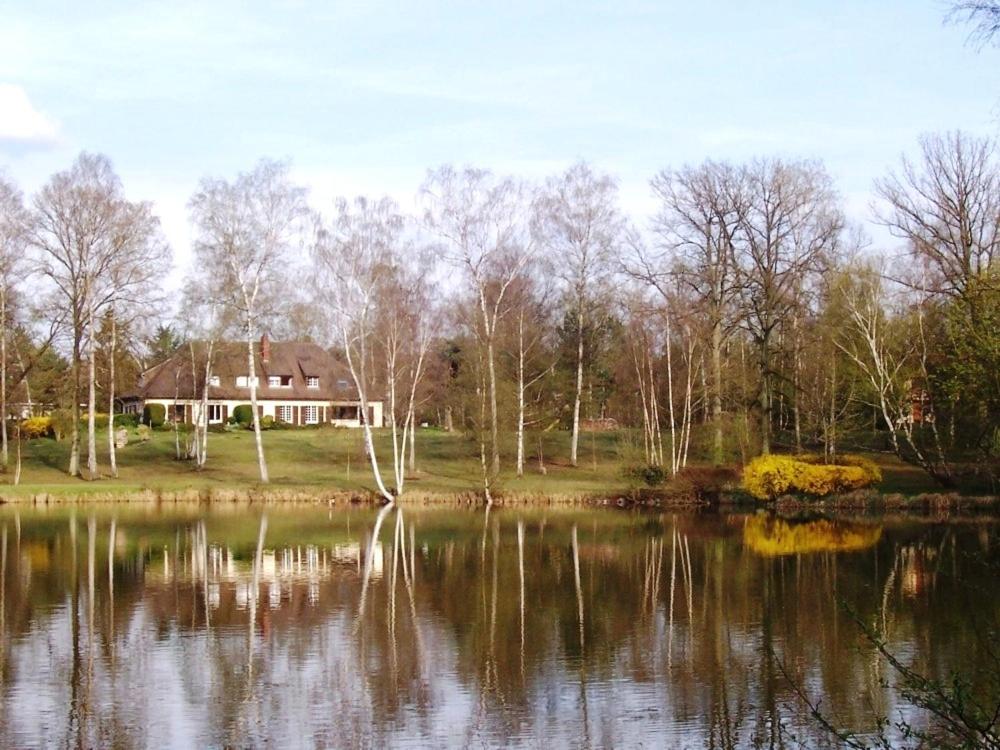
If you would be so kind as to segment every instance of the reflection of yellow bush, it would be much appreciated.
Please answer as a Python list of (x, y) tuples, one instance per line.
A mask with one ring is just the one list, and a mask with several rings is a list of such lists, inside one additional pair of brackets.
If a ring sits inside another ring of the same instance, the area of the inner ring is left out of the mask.
[(881, 537), (882, 527), (856, 523), (821, 520), (797, 524), (791, 524), (783, 520), (757, 516), (748, 520), (744, 528), (744, 541), (748, 547), (758, 554), (766, 556), (775, 556), (828, 551), (855, 551), (873, 546)]
[(24, 438), (31, 439), (48, 436), (52, 434), (53, 425), (51, 416), (35, 416), (28, 418), (21, 422), (20, 429), (21, 434)]
[(863, 488), (882, 480), (881, 470), (871, 460), (857, 456), (839, 456), (837, 465), (822, 464), (817, 456), (799, 456), (767, 455), (756, 458), (743, 469), (743, 488), (756, 498), (763, 500), (773, 499), (785, 493), (798, 493), (819, 497)]

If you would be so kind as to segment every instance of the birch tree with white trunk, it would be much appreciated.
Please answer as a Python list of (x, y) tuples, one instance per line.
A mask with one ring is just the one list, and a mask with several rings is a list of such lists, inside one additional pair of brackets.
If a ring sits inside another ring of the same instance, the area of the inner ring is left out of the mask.
[(660, 203), (651, 225), (657, 242), (638, 258), (637, 273), (665, 299), (675, 277), (692, 292), (706, 319), (710, 338), (710, 406), (713, 435), (712, 452), (713, 462), (718, 466), (723, 460), (723, 349), (739, 319), (737, 302), (739, 293), (735, 254), (741, 208), (746, 198), (740, 170), (728, 164), (709, 161), (697, 166), (659, 172), (651, 181), (652, 191)]
[(537, 210), (533, 228), (539, 243), (548, 253), (555, 275), (562, 280), (568, 309), (576, 319), (577, 349), (570, 459), (572, 465), (577, 467), (581, 406), (584, 376), (586, 326), (593, 310), (613, 289), (614, 271), (618, 263), (625, 222), (618, 208), (617, 182), (610, 176), (595, 173), (584, 161), (572, 166), (561, 175), (548, 180), (536, 204)]
[(206, 177), (188, 204), (197, 235), (194, 245), (195, 267), (211, 281), (216, 303), (229, 307), (238, 313), (247, 346), (247, 375), (260, 481), (267, 484), (269, 478), (261, 431), (261, 417), (257, 396), (257, 342), (268, 314), (280, 300), (286, 270), (296, 250), (303, 247), (311, 227), (305, 189), (291, 183), (286, 164), (262, 159), (252, 171), (240, 174), (232, 181)]
[[(335, 216), (322, 230), (312, 253), (316, 277), (317, 308), (326, 311), (333, 340), (341, 347), (358, 394), (366, 452), (379, 494), (389, 504), (404, 490), (406, 445), (414, 428), (416, 401), (431, 339), (431, 308), (426, 273), (405, 237), (406, 221), (395, 202), (385, 197), (375, 201), (360, 196), (351, 202), (341, 198), (337, 203)], [(375, 369), (383, 370), (392, 448), (393, 486), (390, 490), (382, 474), (373, 436), (370, 407), (379, 379)]]
[(462, 271), (474, 297), (476, 310), (474, 332), (480, 348), (484, 376), (480, 396), (484, 413), (489, 407), (490, 462), (482, 455), (484, 470), (484, 489), (488, 503), (492, 503), (491, 480), (500, 472), (500, 446), (497, 392), (498, 384), (496, 355), (498, 326), (509, 312), (508, 292), (511, 286), (535, 253), (535, 244), (529, 225), (532, 196), (524, 185), (513, 178), (496, 176), (486, 170), (468, 167), (458, 170), (451, 166), (442, 166), (429, 174), (421, 190), (424, 207), (424, 226), (439, 242), (440, 256), (445, 262)]

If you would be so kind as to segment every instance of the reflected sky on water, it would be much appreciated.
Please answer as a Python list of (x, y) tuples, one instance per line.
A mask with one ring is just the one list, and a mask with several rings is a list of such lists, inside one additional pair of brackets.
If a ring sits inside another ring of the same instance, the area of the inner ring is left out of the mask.
[(797, 696), (795, 685), (821, 702), (840, 727), (870, 730), (873, 710), (925, 721), (892, 690), (894, 675), (863, 639), (853, 616), (883, 630), (897, 655), (929, 675), (945, 676), (957, 669), (973, 676), (984, 655), (982, 628), (996, 626), (1000, 596), (994, 587), (999, 527), (989, 521), (788, 519), (722, 514), (639, 514), (616, 511), (412, 510), (228, 507), (79, 506), (75, 508), (0, 508), (0, 746), (329, 746), (772, 747), (822, 744), (826, 738)]

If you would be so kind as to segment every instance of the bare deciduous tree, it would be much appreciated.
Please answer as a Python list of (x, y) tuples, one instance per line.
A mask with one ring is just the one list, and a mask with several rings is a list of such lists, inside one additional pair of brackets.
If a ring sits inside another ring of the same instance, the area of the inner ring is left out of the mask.
[(773, 358), (775, 345), (774, 336), (779, 326), (797, 304), (799, 292), (809, 275), (819, 269), (818, 262), (825, 253), (836, 248), (843, 221), (830, 178), (821, 165), (811, 162), (785, 162), (778, 160), (757, 160), (744, 167), (742, 178), (746, 187), (746, 200), (740, 202), (738, 212), (736, 258), (743, 309), (743, 320), (756, 345), (761, 379), (759, 396), (761, 447), (763, 453), (770, 453), (774, 386), (776, 375)]
[(28, 231), (28, 217), (20, 191), (0, 173), (0, 470), (6, 471), (9, 459), (8, 431), (7, 424), (9, 416), (7, 399), (8, 393), (8, 343), (11, 315), (11, 299), (24, 271), (23, 261)]
[(133, 258), (139, 261), (162, 258), (164, 251), (158, 237), (158, 224), (148, 204), (128, 202), (125, 198), (120, 181), (106, 156), (83, 153), (69, 170), (54, 175), (35, 198), (30, 241), (40, 253), (39, 270), (54, 284), (67, 309), (71, 325), (72, 411), (71, 443), (69, 473), (79, 477), (80, 438), (79, 431), (81, 374), (84, 347), (86, 343), (88, 366), (88, 471), (91, 479), (97, 477), (96, 422), (96, 319), (103, 306), (118, 293), (116, 284), (120, 282), (139, 288), (138, 279), (146, 279), (163, 268), (133, 266)]
[[(334, 337), (342, 348), (358, 393), (367, 454), (380, 495), (390, 504), (404, 490), (406, 446), (416, 425), (415, 410), (432, 330), (432, 309), (426, 264), (403, 240), (405, 220), (396, 204), (387, 197), (375, 202), (359, 197), (353, 202), (338, 200), (336, 216), (312, 251), (317, 272), (317, 296), (322, 308), (328, 312)], [(370, 414), (371, 395), (376, 378), (372, 370), (378, 358), (384, 367), (393, 451), (394, 489), (389, 491), (382, 476), (372, 434)]]
[(580, 428), (580, 413), (584, 374), (584, 341), (587, 322), (595, 305), (611, 291), (624, 229), (624, 220), (617, 206), (617, 183), (608, 175), (598, 175), (583, 161), (572, 166), (561, 175), (549, 179), (536, 203), (537, 211), (533, 228), (539, 243), (545, 247), (555, 274), (562, 280), (569, 310), (576, 318), (577, 351), (570, 461), (573, 466), (577, 465)]
[(260, 427), (260, 411), (257, 400), (256, 343), (270, 307), (280, 301), (283, 275), (293, 249), (302, 245), (310, 216), (304, 189), (290, 183), (286, 164), (263, 160), (250, 172), (240, 174), (233, 182), (206, 178), (188, 204), (198, 233), (194, 247), (196, 263), (200, 273), (211, 279), (217, 302), (239, 312), (247, 345), (248, 381), (260, 480), (265, 483), (269, 480)]
[(492, 502), (489, 477), (498, 473), (500, 466), (499, 422), (497, 398), (496, 338), (499, 322), (508, 312), (508, 289), (534, 254), (534, 245), (528, 225), (529, 195), (525, 186), (511, 178), (498, 178), (486, 170), (467, 168), (460, 171), (445, 165), (429, 175), (421, 190), (426, 206), (423, 220), (427, 229), (440, 239), (442, 256), (447, 262), (463, 270), (471, 286), (477, 309), (476, 336), (481, 345), (485, 386), (482, 390), (483, 405), (488, 402), (490, 417), (490, 462), (484, 477), (487, 501)]
[(686, 167), (677, 171), (663, 170), (654, 177), (651, 184), (660, 206), (653, 220), (653, 229), (658, 238), (658, 252), (640, 255), (638, 269), (639, 276), (659, 290), (665, 298), (670, 276), (677, 276), (694, 294), (703, 311), (710, 333), (711, 361), (711, 409), (713, 424), (713, 461), (718, 465), (723, 461), (723, 407), (722, 358), (723, 348), (738, 320), (737, 299), (739, 282), (735, 265), (735, 244), (739, 230), (739, 219), (746, 196), (740, 170), (728, 164), (709, 161), (697, 167)]
[[(887, 205), (875, 208), (877, 217), (893, 234), (906, 242), (908, 252), (926, 266), (929, 273), (921, 276), (922, 290), (964, 299), (970, 286), (1000, 260), (1000, 167), (997, 163), (994, 141), (958, 132), (922, 136), (920, 140), (921, 160), (919, 164), (903, 159), (900, 173), (891, 172), (886, 178), (876, 181), (876, 193)], [(913, 286), (913, 282), (896, 274), (897, 279)]]

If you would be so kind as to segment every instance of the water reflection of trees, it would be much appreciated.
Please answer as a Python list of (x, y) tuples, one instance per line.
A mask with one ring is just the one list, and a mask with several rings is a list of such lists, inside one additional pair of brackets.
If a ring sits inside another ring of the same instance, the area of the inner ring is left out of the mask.
[(859, 646), (857, 630), (838, 602), (847, 600), (866, 621), (876, 620), (902, 652), (928, 673), (943, 675), (957, 665), (975, 663), (978, 644), (970, 606), (981, 620), (997, 619), (996, 595), (969, 600), (971, 587), (991, 585), (980, 558), (995, 554), (994, 532), (933, 525), (890, 528), (865, 551), (760, 556), (745, 534), (756, 518), (616, 516), (612, 523), (599, 514), (494, 513), (455, 519), (393, 510), (385, 512), (376, 538), (374, 513), (354, 514), (347, 532), (344, 518), (311, 512), (307, 544), (295, 544), (272, 511), (267, 527), (257, 515), (229, 537), (211, 518), (162, 518), (139, 525), (109, 518), (24, 519), (23, 533), (0, 536), (3, 711), (0, 745), (30, 745), (54, 738), (61, 744), (260, 744), (295, 737), (319, 744), (379, 744), (415, 735), (432, 744), (480, 744), (512, 740), (621, 745), (640, 740), (728, 747), (778, 743), (781, 721), (809, 734), (809, 719), (774, 664), (772, 654), (847, 727), (862, 729), (871, 716), (865, 701), (887, 710), (896, 699), (880, 685), (885, 666)]

